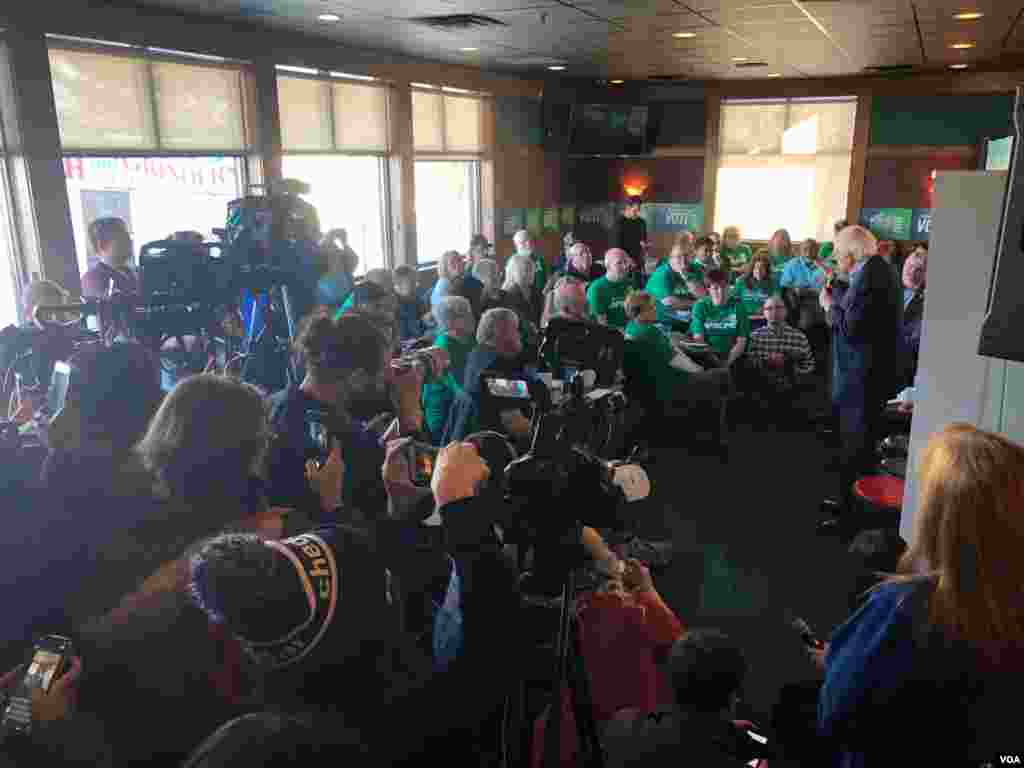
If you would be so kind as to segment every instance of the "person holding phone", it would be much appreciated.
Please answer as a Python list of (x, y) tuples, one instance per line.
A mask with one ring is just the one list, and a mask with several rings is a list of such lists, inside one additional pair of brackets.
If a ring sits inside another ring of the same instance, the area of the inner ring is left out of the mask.
[(433, 313), (439, 332), (434, 342), (436, 347), (447, 350), (449, 357), (449, 370), (443, 377), (423, 384), (424, 425), (433, 442), (438, 443), (445, 426), (453, 400), (461, 388), (467, 360), (476, 342), (474, 335), (474, 314), (469, 300), (461, 296), (445, 296), (434, 306)]
[[(334, 318), (314, 315), (305, 320), (295, 344), (305, 363), (306, 376), (299, 386), (294, 384), (270, 398), (270, 422), (276, 436), (270, 448), (267, 466), (268, 492), (272, 505), (298, 508), (317, 521), (338, 520), (339, 510), (330, 506), (338, 499), (346, 514), (375, 519), (385, 514), (386, 499), (379, 475), (386, 439), (418, 431), (423, 421), (419, 398), (424, 376), (415, 366), (401, 373), (393, 373), (388, 342), (371, 321), (356, 314)], [(324, 463), (336, 444), (345, 473), (341, 486), (324, 498), (308, 485), (306, 466), (308, 461)], [(360, 420), (351, 413), (360, 400), (376, 396), (389, 398), (398, 419), (386, 415), (375, 423)], [(328, 434), (330, 441), (315, 439), (313, 435)]]

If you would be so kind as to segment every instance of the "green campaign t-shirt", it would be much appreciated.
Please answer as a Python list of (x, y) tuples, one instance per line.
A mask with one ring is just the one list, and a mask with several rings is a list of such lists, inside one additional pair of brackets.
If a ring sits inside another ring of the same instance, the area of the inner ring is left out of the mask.
[(736, 280), (733, 293), (734, 297), (740, 301), (749, 315), (762, 314), (764, 302), (769, 298), (779, 294), (778, 280), (772, 275), (764, 280), (753, 282), (752, 287), (748, 288), (745, 281), (745, 277), (741, 277)]
[(542, 254), (538, 253), (534, 253), (532, 257), (536, 266), (535, 277), (535, 285), (538, 290), (543, 291), (547, 284), (550, 271), (546, 260)]
[(435, 345), (448, 351), (450, 360), (449, 370), (438, 379), (425, 382), (422, 389), (422, 403), (424, 415), (424, 425), (434, 441), (439, 438), (446, 422), (451, 405), (463, 385), (463, 376), (467, 358), (475, 343), (472, 339), (461, 340), (450, 336), (446, 333), (440, 333), (435, 340)]
[(823, 242), (820, 247), (818, 258), (821, 263), (831, 263), (834, 255), (834, 242)]
[(722, 256), (728, 258), (730, 263), (734, 267), (744, 265), (748, 263), (752, 260), (752, 252), (750, 247), (744, 243), (740, 243), (734, 248), (727, 248), (722, 245), (721, 252)]
[(595, 318), (606, 316), (608, 326), (623, 329), (627, 324), (624, 306), (626, 298), (634, 291), (631, 281), (627, 278), (617, 283), (611, 281), (605, 276), (591, 283), (587, 291), (587, 300), (591, 315)]
[(651, 275), (646, 284), (645, 289), (658, 303), (657, 308), (659, 322), (664, 322), (668, 317), (667, 313), (668, 309), (662, 302), (665, 298), (672, 296), (679, 298), (688, 298), (689, 294), (686, 283), (686, 278), (671, 268), (670, 264), (666, 263), (660, 267)]
[(693, 336), (703, 335), (704, 339), (715, 352), (724, 357), (727, 357), (738, 338), (750, 338), (750, 323), (748, 314), (741, 302), (732, 296), (721, 306), (715, 305), (710, 296), (699, 300), (693, 308), (690, 329)]
[(649, 375), (654, 377), (656, 394), (659, 400), (671, 400), (681, 384), (686, 381), (687, 373), (672, 367), (671, 362), (675, 355), (671, 342), (665, 332), (657, 326), (633, 321), (625, 329), (626, 338), (633, 344), (629, 361), (637, 369), (636, 373), (641, 376)]

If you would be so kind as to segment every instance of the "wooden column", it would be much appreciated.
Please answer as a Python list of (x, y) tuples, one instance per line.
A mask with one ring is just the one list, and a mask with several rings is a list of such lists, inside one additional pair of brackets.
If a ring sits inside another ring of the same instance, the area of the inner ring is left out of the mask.
[(262, 182), (267, 185), (272, 185), (282, 179), (282, 157), (283, 153), (280, 114), (277, 83), (277, 73), (273, 59), (260, 59), (254, 63), (252, 76), (254, 96), (251, 100), (255, 109), (255, 137), (254, 148), (261, 162)]
[(418, 260), (417, 251), (415, 198), (415, 157), (413, 137), (412, 93), (408, 82), (396, 82), (391, 90), (389, 118), (391, 141), (389, 161), (391, 235), (393, 266), (404, 264), (416, 268)]
[(720, 92), (714, 89), (708, 89), (706, 99), (706, 130), (705, 163), (703, 185), (704, 211), (704, 232), (713, 231), (717, 188), (717, 174), (719, 162), (720, 146), (721, 113), (722, 97)]
[(858, 91), (854, 131), (846, 219), (852, 224), (859, 222), (861, 210), (863, 206), (868, 148), (870, 141), (870, 129), (872, 109), (872, 90), (864, 88)]

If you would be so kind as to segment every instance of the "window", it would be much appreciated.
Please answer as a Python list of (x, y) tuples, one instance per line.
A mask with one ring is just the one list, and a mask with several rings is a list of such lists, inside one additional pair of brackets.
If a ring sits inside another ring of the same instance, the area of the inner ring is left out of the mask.
[(283, 159), (283, 172), (286, 177), (300, 179), (310, 185), (312, 191), (304, 197), (317, 208), (322, 230), (326, 232), (340, 227), (347, 231), (349, 244), (359, 257), (359, 273), (368, 269), (389, 267), (389, 261), (385, 256), (384, 180), (385, 162), (383, 158), (372, 156), (332, 155), (324, 156), (302, 155), (286, 155)]
[(17, 270), (17, 262), (10, 224), (6, 179), (6, 164), (0, 147), (0, 328), (5, 328), (10, 325), (18, 323), (20, 314), (19, 301), (19, 284)]
[(480, 222), (479, 181), (480, 165), (478, 161), (431, 159), (417, 159), (415, 163), (415, 198), (418, 260), (420, 264), (437, 261), (446, 250), (467, 251), (472, 234), (479, 231)]
[(778, 228), (787, 228), (794, 241), (803, 238), (831, 239), (833, 221), (846, 216), (856, 105), (855, 97), (824, 100), (726, 101), (722, 108), (721, 139), (715, 210), (715, 230), (720, 231), (729, 224), (739, 226), (747, 239), (768, 239)]
[(390, 266), (387, 214), (388, 87), (361, 78), (355, 82), (324, 77), (302, 77), (278, 76), (278, 87), (284, 155), (282, 169), (285, 176), (299, 179), (309, 184), (312, 192), (305, 197), (317, 208), (322, 230), (341, 228), (347, 231), (349, 243), (360, 258), (359, 271)]
[(135, 48), (70, 45), (52, 40), (49, 55), (79, 267), (84, 273), (96, 260), (87, 237), (88, 225), (96, 218), (113, 215), (126, 219), (137, 247), (182, 230), (198, 231), (210, 239), (213, 228), (225, 226), (227, 202), (240, 196), (247, 187), (246, 158), (250, 150), (251, 82), (244, 67), (206, 57), (157, 55)]
[(244, 160), (228, 156), (181, 157), (146, 157), (124, 156), (96, 157), (66, 156), (63, 160), (80, 273), (84, 273), (92, 264), (95, 257), (87, 235), (89, 223), (98, 218), (112, 216), (123, 218), (128, 224), (137, 250), (147, 243), (163, 239), (177, 231), (187, 230), (200, 232), (208, 239), (213, 239), (213, 229), (225, 227), (228, 202), (239, 197), (244, 187)]

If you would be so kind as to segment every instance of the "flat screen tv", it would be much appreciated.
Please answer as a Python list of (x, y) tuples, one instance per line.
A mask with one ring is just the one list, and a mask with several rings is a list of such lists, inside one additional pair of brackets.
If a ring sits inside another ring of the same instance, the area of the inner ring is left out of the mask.
[(587, 104), (578, 106), (574, 111), (573, 128), (569, 151), (573, 154), (592, 155), (640, 155), (648, 153), (648, 126), (649, 110), (648, 106)]

